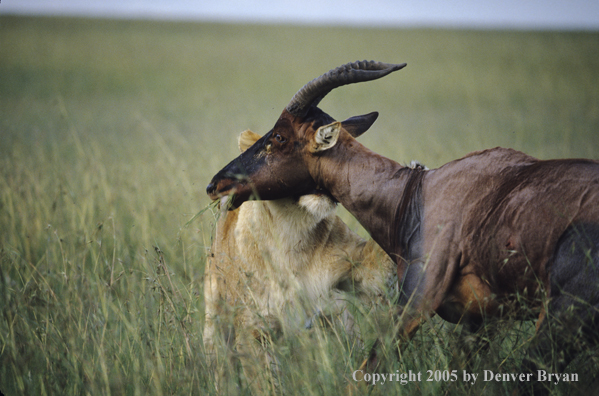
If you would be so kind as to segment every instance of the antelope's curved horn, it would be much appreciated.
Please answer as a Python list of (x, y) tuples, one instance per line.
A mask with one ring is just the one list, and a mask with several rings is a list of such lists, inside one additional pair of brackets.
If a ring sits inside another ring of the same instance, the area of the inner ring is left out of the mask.
[(393, 64), (371, 61), (357, 61), (333, 69), (309, 82), (296, 93), (286, 108), (288, 112), (296, 116), (303, 116), (311, 106), (315, 106), (332, 90), (338, 87), (349, 84), (374, 80), (385, 76), (390, 73), (401, 69), (406, 66), (406, 63), (398, 64)]

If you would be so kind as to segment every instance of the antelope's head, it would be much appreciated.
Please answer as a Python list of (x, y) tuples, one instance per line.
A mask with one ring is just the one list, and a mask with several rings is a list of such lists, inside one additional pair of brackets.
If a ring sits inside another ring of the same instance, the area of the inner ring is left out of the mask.
[(337, 121), (317, 107), (319, 103), (331, 90), (344, 85), (378, 79), (392, 72), (404, 68), (406, 64), (389, 64), (371, 61), (363, 61), (343, 65), (311, 81), (298, 91), (284, 110), (272, 129), (215, 175), (207, 187), (207, 194), (213, 199), (227, 200), (231, 208), (235, 208), (252, 197), (264, 200), (278, 199), (291, 196), (299, 196), (318, 191), (319, 187), (312, 177), (311, 171), (318, 166), (318, 158), (335, 146), (341, 134), (356, 137), (367, 131), (379, 115), (375, 112), (353, 117), (341, 122)]

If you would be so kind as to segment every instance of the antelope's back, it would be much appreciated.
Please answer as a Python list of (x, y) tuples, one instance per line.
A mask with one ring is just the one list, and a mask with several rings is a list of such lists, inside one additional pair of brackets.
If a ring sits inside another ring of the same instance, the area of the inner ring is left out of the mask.
[(532, 292), (538, 288), (538, 280), (526, 273), (531, 269), (548, 286), (548, 266), (556, 252), (558, 242), (567, 230), (583, 224), (599, 225), (599, 162), (585, 159), (573, 159), (541, 161), (515, 150), (497, 148), (471, 154), (433, 171), (425, 187), (425, 224), (428, 235), (427, 242), (429, 249), (436, 234), (434, 228), (449, 227), (452, 231), (445, 235), (445, 243), (459, 246), (453, 259), (460, 261), (462, 267), (469, 266), (476, 272), (485, 276), (490, 281), (493, 293), (502, 294), (525, 290)]

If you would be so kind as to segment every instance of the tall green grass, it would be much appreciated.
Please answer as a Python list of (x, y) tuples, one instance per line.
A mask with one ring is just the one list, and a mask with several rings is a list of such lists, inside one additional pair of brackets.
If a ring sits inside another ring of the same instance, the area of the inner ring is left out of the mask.
[[(46, 18), (0, 17), (0, 390), (6, 394), (129, 394), (133, 395), (216, 394), (213, 371), (203, 352), (203, 270), (216, 216), (210, 209), (189, 222), (209, 202), (203, 190), (213, 174), (237, 154), (235, 139), (241, 130), (268, 131), (291, 96), (307, 81), (335, 66), (359, 59), (409, 63), (407, 68), (383, 80), (334, 90), (322, 103), (322, 108), (338, 119), (377, 110), (382, 114), (372, 130), (360, 139), (370, 148), (403, 163), (416, 159), (433, 168), (472, 151), (499, 145), (516, 148), (539, 157), (599, 157), (599, 33), (365, 29), (236, 25)], [(281, 390), (287, 394), (324, 395), (344, 394), (352, 373), (365, 354), (336, 326), (287, 336), (272, 347), (281, 365)], [(435, 319), (422, 328), (397, 361), (388, 333), (366, 314), (362, 316), (366, 345), (383, 336), (391, 372), (444, 370), (456, 367), (460, 328)], [(530, 323), (503, 323), (488, 352), (475, 353), (473, 370), (517, 372), (533, 329)], [(506, 383), (423, 382), (404, 385), (388, 384), (372, 387), (372, 394), (505, 394), (512, 388)], [(553, 387), (560, 395), (590, 384), (599, 365), (593, 353), (572, 366), (588, 374), (574, 388), (564, 384)], [(221, 394), (249, 394), (248, 384), (232, 365), (231, 380)], [(354, 229), (359, 226), (345, 211), (342, 216)]]

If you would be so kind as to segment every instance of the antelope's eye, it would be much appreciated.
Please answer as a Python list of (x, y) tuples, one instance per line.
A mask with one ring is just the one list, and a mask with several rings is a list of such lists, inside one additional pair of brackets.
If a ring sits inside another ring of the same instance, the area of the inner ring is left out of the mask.
[(276, 134), (275, 136), (275, 140), (279, 143), (284, 143), (286, 142), (286, 138), (285, 138), (281, 135), (280, 134)]

